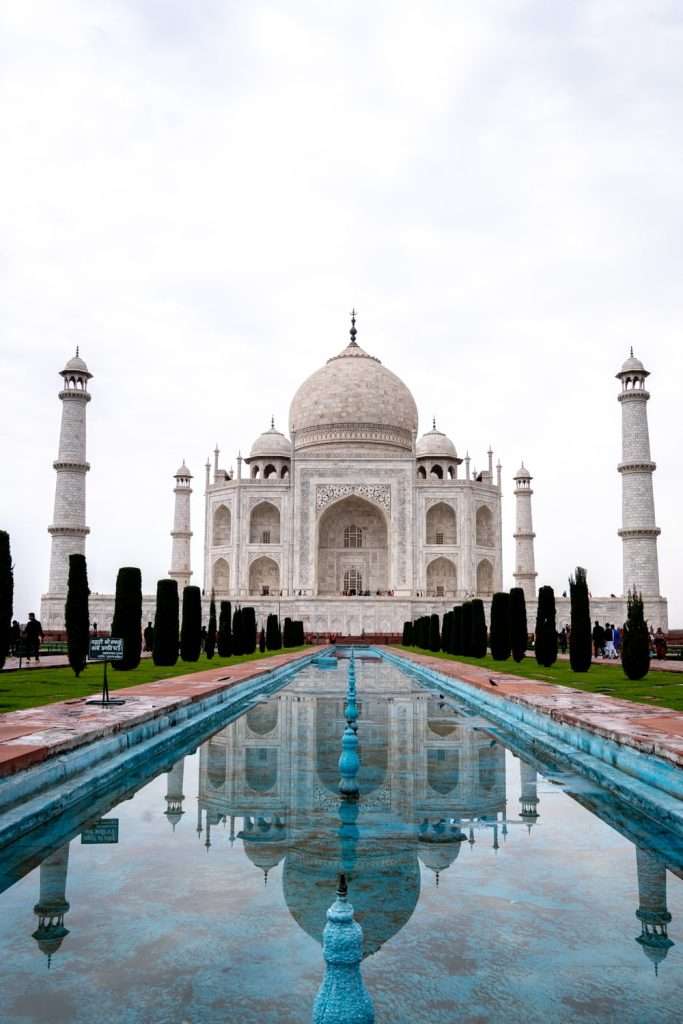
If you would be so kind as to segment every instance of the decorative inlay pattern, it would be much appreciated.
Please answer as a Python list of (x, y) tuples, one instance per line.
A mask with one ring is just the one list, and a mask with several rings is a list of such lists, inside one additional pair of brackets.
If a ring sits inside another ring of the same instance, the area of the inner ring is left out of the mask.
[(391, 512), (391, 489), (389, 484), (335, 484), (331, 485), (316, 485), (316, 511), (321, 511), (334, 501), (351, 496), (357, 496), (378, 504), (388, 512)]

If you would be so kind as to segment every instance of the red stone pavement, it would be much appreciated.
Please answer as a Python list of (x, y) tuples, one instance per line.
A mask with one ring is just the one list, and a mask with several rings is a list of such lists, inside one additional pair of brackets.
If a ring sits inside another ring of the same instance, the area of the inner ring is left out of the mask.
[(112, 698), (123, 698), (126, 704), (104, 708), (87, 704), (95, 695), (8, 713), (0, 716), (0, 777), (12, 774), (52, 757), (154, 718), (180, 707), (232, 687), (237, 684), (257, 677), (289, 662), (294, 662), (315, 652), (320, 648), (310, 647), (305, 652), (285, 653), (267, 658), (175, 677), (111, 692)]
[(496, 697), (505, 698), (527, 706), (560, 722), (581, 728), (646, 753), (654, 754), (683, 768), (683, 716), (680, 712), (624, 700), (601, 694), (588, 693), (572, 688), (497, 672), (452, 660), (388, 649), (394, 653), (446, 675), (465, 682)]

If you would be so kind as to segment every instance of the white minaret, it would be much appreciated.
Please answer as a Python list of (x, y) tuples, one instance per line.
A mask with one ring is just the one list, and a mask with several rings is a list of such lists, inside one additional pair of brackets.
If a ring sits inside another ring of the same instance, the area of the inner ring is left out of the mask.
[(85, 554), (85, 539), (90, 530), (85, 524), (86, 485), (85, 476), (90, 467), (86, 460), (86, 407), (91, 397), (87, 390), (88, 381), (92, 376), (77, 349), (75, 357), (69, 360), (60, 374), (65, 382), (58, 396), (63, 403), (58, 458), (53, 464), (57, 474), (53, 522), (48, 528), (52, 541), (48, 594), (65, 594), (67, 589), (69, 554)]
[(659, 596), (659, 582), (657, 538), (661, 530), (656, 526), (652, 475), (657, 465), (651, 460), (647, 414), (647, 402), (650, 396), (645, 387), (645, 380), (649, 373), (635, 356), (631, 353), (616, 376), (621, 382), (622, 390), (618, 397), (622, 410), (622, 460), (618, 467), (622, 477), (622, 528), (619, 532), (623, 545), (623, 594), (634, 591), (646, 597)]
[(59, 949), (63, 940), (70, 932), (64, 925), (64, 918), (69, 909), (69, 903), (66, 899), (66, 890), (69, 850), (68, 842), (44, 859), (40, 866), (40, 891), (39, 900), (33, 909), (38, 918), (38, 926), (33, 936), (42, 952), (48, 957), (48, 968), (53, 954)]
[(190, 498), (192, 493), (191, 482), (192, 476), (184, 461), (175, 474), (176, 485), (174, 490), (175, 498), (174, 523), (171, 533), (172, 539), (172, 551), (171, 568), (169, 572), (170, 577), (177, 580), (179, 594), (182, 598), (183, 588), (189, 585), (192, 573), (191, 566), (191, 559)]
[(515, 475), (514, 480), (516, 485), (514, 493), (516, 500), (516, 529), (514, 535), (516, 543), (516, 556), (514, 577), (515, 586), (523, 588), (526, 601), (532, 601), (536, 599), (536, 578), (534, 550), (534, 542), (535, 534), (533, 530), (531, 499), (533, 492), (531, 488), (532, 476), (523, 464)]

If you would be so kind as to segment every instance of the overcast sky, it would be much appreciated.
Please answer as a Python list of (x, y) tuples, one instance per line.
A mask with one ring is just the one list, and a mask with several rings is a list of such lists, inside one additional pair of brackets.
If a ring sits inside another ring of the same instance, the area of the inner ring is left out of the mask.
[(418, 403), (421, 430), (436, 421), (481, 468), (490, 441), (504, 466), (505, 585), (512, 585), (514, 512), (512, 476), (522, 457), (533, 473), (538, 580), (562, 590), (575, 564), (586, 565), (593, 594), (621, 592), (618, 368), (632, 346), (651, 372), (649, 408), (663, 593), (670, 597), (670, 623), (683, 626), (683, 587), (678, 538), (683, 482), (680, 421), (683, 254), (682, 171), (683, 7), (674, 0), (367, 2), (230, 3), (224, 0), (5, 0), (0, 11), (2, 271), (0, 368), (2, 372), (0, 525), (10, 530), (16, 569), (16, 612), (23, 620), (46, 589), (59, 422), (59, 371), (78, 345), (94, 376), (88, 413), (88, 561), (91, 589), (111, 592), (119, 565), (140, 565), (148, 593), (170, 567), (173, 472), (184, 457), (194, 474), (194, 581), (201, 582), (203, 462), (218, 440), (227, 469), (274, 417), (285, 430), (290, 399), (301, 380), (347, 344), (350, 306), (360, 309), (358, 341), (409, 384)]

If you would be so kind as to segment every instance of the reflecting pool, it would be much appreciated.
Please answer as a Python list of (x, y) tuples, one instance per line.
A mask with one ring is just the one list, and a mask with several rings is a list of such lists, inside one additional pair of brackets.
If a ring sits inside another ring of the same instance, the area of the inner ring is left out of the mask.
[(356, 661), (359, 800), (340, 800), (338, 766), (344, 732), (348, 663), (303, 669), (288, 686), (171, 763), (151, 765), (145, 777), (4, 850), (0, 858), (1, 1021), (13, 1022), (110, 1022), (130, 1024), (308, 1022), (324, 976), (323, 929), (343, 873), (356, 922), (362, 927), (361, 980), (380, 1024), (583, 1021), (679, 1022), (683, 987), (683, 840), (621, 806), (594, 785), (535, 757), (470, 710), (425, 688), (393, 666), (377, 659)]

